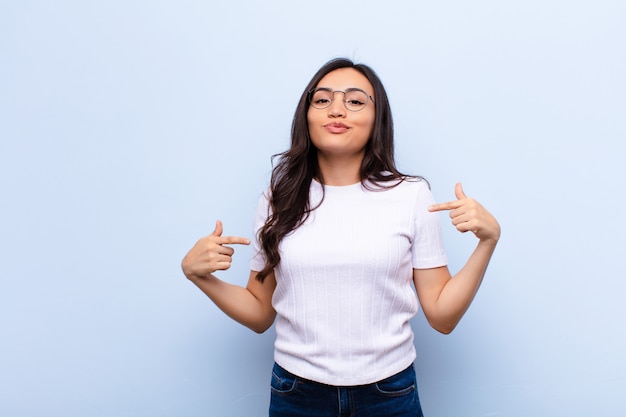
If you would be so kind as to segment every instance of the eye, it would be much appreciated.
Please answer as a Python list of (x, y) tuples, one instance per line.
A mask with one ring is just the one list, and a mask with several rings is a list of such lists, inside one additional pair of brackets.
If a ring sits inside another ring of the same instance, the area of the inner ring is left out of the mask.
[(365, 102), (358, 99), (353, 99), (355, 98), (346, 100), (346, 103), (355, 106), (361, 106), (365, 104)]
[(333, 98), (332, 92), (326, 89), (320, 89), (313, 92), (311, 99), (311, 106), (321, 109), (328, 107), (331, 103)]
[(363, 107), (367, 104), (368, 99), (367, 94), (363, 91), (359, 89), (351, 89), (346, 92), (345, 97), (345, 102), (347, 107), (351, 109), (359, 109)]

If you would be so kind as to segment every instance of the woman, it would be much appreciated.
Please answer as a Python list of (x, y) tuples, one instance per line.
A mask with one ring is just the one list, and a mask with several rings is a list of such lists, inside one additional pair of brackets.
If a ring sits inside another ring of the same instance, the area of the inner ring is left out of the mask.
[[(328, 62), (316, 73), (302, 95), (293, 119), (291, 148), (281, 154), (272, 174), (271, 184), (258, 205), (255, 225), (254, 254), (247, 288), (231, 285), (213, 276), (214, 271), (229, 269), (234, 251), (228, 244), (250, 244), (250, 239), (222, 235), (222, 223), (217, 221), (214, 233), (199, 240), (182, 261), (184, 274), (229, 316), (257, 332), (263, 332), (276, 321), (275, 365), (272, 374), (270, 416), (422, 416), (413, 366), (416, 355), (409, 320), (416, 314), (419, 300), (430, 326), (443, 333), (451, 333), (469, 306), (481, 282), (500, 235), (500, 228), (495, 218), (476, 201), (466, 197), (460, 184), (456, 184), (456, 200), (435, 205), (427, 183), (422, 178), (405, 176), (396, 169), (393, 154), (393, 124), (388, 100), (381, 81), (368, 66), (339, 59)], [(449, 210), (453, 225), (461, 232), (472, 231), (479, 240), (476, 248), (463, 268), (452, 278), (442, 246), (437, 211)]]

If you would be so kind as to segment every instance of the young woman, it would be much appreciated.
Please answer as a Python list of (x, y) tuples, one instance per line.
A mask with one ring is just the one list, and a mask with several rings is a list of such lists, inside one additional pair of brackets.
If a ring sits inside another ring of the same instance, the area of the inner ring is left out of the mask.
[[(430, 326), (445, 334), (454, 329), (476, 294), (500, 235), (500, 228), (494, 217), (473, 199), (466, 197), (460, 184), (456, 184), (456, 200), (436, 205), (425, 179), (403, 175), (396, 169), (393, 154), (393, 122), (384, 86), (370, 67), (339, 58), (321, 67), (304, 91), (293, 118), (291, 148), (280, 155), (272, 174), (270, 187), (260, 200), (255, 221), (254, 253), (248, 285), (244, 288), (221, 281), (212, 273), (230, 268), (234, 249), (227, 245), (251, 243), (246, 237), (222, 236), (222, 224), (218, 220), (213, 233), (199, 240), (181, 262), (185, 275), (231, 318), (259, 333), (276, 323), (275, 362), (272, 374), (270, 416), (422, 416), (413, 366), (416, 355), (409, 320), (417, 313), (419, 300)], [(473, 231), (479, 241), (463, 268), (452, 278), (442, 246), (437, 211), (448, 210), (454, 226), (461, 232)]]

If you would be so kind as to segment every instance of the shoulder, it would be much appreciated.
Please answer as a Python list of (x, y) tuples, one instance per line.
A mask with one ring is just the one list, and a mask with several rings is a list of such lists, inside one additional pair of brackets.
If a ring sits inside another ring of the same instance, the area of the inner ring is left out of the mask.
[(426, 190), (426, 191), (430, 192), (430, 187), (428, 181), (422, 177), (404, 176), (399, 178), (393, 178), (386, 181), (368, 180), (367, 183), (367, 187), (373, 191), (395, 191), (399, 193), (406, 193), (411, 194)]
[(418, 191), (421, 190), (430, 190), (430, 186), (428, 182), (425, 178), (421, 177), (410, 177), (406, 176), (401, 179), (399, 186), (409, 189)]
[(271, 192), (268, 188), (259, 195), (257, 204), (256, 209), (256, 217), (262, 217), (267, 218), (271, 211), (271, 206), (270, 202), (271, 198)]

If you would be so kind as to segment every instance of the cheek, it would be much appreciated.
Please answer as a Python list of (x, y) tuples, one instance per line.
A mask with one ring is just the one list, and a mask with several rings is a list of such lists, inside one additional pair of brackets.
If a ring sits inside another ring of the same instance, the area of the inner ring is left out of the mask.
[(365, 118), (365, 119), (361, 121), (361, 126), (363, 130), (368, 132), (368, 136), (369, 138), (372, 134), (374, 127), (374, 116), (372, 115), (371, 117)]
[(313, 119), (311, 110), (309, 109), (307, 113), (307, 122), (309, 126), (311, 126), (313, 121), (312, 119)]
[(319, 129), (319, 121), (315, 112), (311, 112), (310, 109), (307, 114), (307, 128), (311, 139), (314, 139), (317, 135), (317, 133)]

